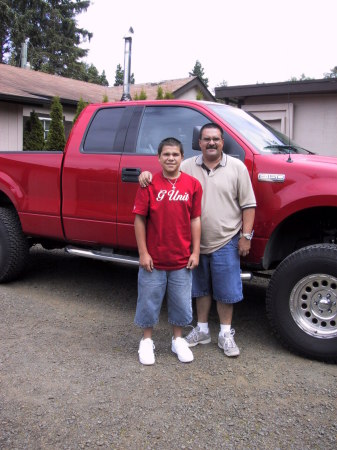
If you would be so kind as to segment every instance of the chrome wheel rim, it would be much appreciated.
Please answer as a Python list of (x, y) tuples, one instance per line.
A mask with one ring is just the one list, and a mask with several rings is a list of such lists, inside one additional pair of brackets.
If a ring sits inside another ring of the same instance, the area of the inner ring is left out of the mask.
[(322, 274), (314, 274), (303, 278), (296, 284), (291, 293), (289, 302), (291, 314), (294, 320), (301, 329), (308, 334), (317, 338), (326, 339), (337, 337), (337, 278), (330, 275)]

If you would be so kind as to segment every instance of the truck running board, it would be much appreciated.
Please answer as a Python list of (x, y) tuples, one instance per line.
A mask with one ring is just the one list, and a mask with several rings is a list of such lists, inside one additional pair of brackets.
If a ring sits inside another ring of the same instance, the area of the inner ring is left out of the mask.
[[(116, 254), (111, 251), (107, 250), (94, 250), (90, 249), (90, 250), (70, 246), (65, 247), (65, 252), (73, 255), (85, 257), (93, 259), (105, 260), (108, 261), (123, 264), (135, 266), (139, 266), (139, 261), (138, 257), (136, 257), (125, 255)], [(241, 281), (250, 281), (252, 278), (252, 274), (248, 272), (241, 272)]]
[(116, 254), (111, 251), (105, 250), (94, 250), (90, 249), (90, 250), (69, 246), (68, 245), (65, 249), (66, 252), (73, 255), (85, 257), (89, 258), (94, 259), (104, 260), (118, 263), (130, 265), (137, 266), (139, 265), (139, 261), (138, 257), (134, 257), (125, 255)]

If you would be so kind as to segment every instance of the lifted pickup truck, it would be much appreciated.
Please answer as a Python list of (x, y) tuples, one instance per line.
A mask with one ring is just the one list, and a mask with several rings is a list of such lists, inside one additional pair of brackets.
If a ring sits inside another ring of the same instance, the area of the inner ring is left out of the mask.
[(72, 130), (64, 152), (0, 152), (0, 282), (7, 282), (17, 277), (24, 268), (30, 246), (39, 242), (46, 248), (64, 247), (69, 253), (138, 265), (136, 241), (134, 236), (132, 207), (138, 184), (138, 176), (142, 170), (158, 171), (157, 146), (164, 137), (173, 136), (183, 142), (186, 158), (198, 154), (198, 133), (201, 126), (210, 121), (219, 124), (224, 129), (225, 152), (244, 161), (250, 174), (258, 204), (251, 253), (241, 262), (251, 270), (273, 270), (266, 297), (267, 311), (273, 329), (286, 347), (308, 357), (328, 361), (337, 361), (337, 158), (318, 156), (297, 146), (286, 137), (239, 109), (216, 103), (174, 100), (170, 101), (147, 101), (92, 104), (83, 111)]

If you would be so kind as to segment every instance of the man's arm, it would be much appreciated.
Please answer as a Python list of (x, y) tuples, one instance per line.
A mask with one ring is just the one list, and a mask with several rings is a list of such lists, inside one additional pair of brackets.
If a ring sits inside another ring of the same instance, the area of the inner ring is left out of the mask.
[(146, 242), (146, 217), (138, 214), (137, 213), (134, 222), (135, 234), (138, 248), (139, 256), (139, 260), (140, 266), (147, 270), (147, 271), (152, 272), (153, 268), (153, 261), (151, 256), (148, 252)]
[[(242, 212), (242, 233), (246, 233), (250, 234), (252, 232), (255, 216), (255, 208), (245, 208)], [(239, 240), (238, 247), (240, 256), (247, 256), (250, 250), (251, 245), (251, 241), (242, 236)]]
[(193, 269), (198, 266), (199, 262), (200, 248), (201, 226), (201, 222), (200, 217), (197, 217), (191, 220), (191, 232), (192, 248), (192, 252), (189, 259), (187, 266), (187, 269)]

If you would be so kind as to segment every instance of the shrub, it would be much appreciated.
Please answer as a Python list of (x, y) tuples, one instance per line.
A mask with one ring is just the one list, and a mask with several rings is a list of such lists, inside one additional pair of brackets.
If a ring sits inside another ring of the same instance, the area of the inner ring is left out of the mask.
[(23, 136), (23, 150), (43, 150), (45, 144), (44, 135), (44, 131), (42, 123), (39, 119), (37, 114), (34, 110), (30, 114), (30, 118), (27, 120)]
[(66, 143), (64, 126), (63, 121), (63, 109), (59, 97), (54, 97), (52, 101), (51, 110), (50, 117), (51, 115), (51, 120), (45, 148), (48, 150), (62, 150), (63, 152)]

